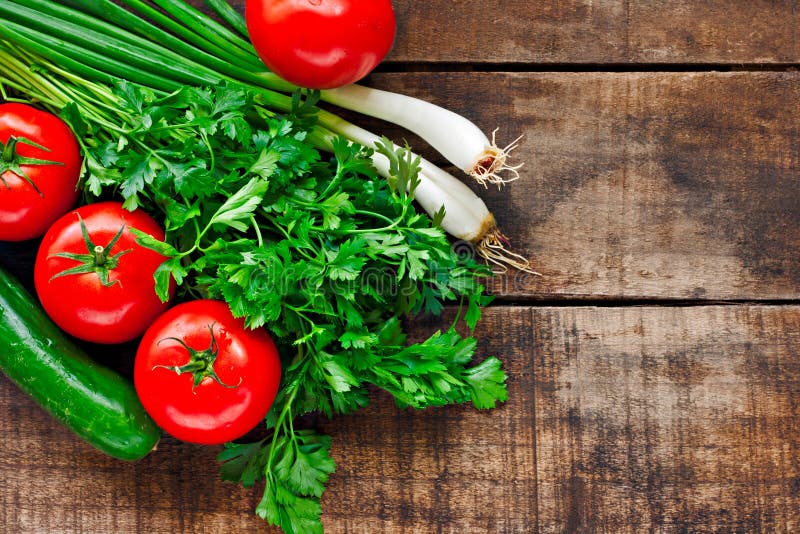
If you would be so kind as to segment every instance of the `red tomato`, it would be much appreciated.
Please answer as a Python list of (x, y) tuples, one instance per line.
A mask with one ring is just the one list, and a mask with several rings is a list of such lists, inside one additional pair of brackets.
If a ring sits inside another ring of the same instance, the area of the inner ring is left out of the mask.
[(139, 346), (134, 365), (134, 384), (144, 408), (162, 429), (179, 440), (200, 444), (219, 444), (241, 437), (264, 419), (278, 391), (281, 371), (277, 350), (269, 334), (264, 329), (246, 330), (243, 320), (235, 319), (226, 303), (212, 300), (196, 300), (175, 306), (164, 314), (148, 329)]
[(396, 25), (391, 0), (247, 0), (245, 14), (249, 34), (256, 51), (268, 68), (286, 80), (298, 86), (317, 89), (329, 89), (353, 83), (370, 73), (383, 59), (390, 50), (395, 37)]
[[(34, 267), (34, 283), (40, 301), (50, 318), (67, 333), (84, 340), (97, 343), (119, 343), (131, 340), (143, 334), (146, 329), (169, 305), (160, 301), (155, 291), (154, 272), (166, 258), (158, 253), (138, 245), (130, 228), (135, 228), (162, 241), (165, 234), (156, 221), (141, 210), (130, 212), (117, 202), (103, 202), (83, 206), (66, 214), (54, 223), (45, 235), (40, 245)], [(83, 223), (91, 243), (87, 243), (82, 231)]]
[[(78, 195), (77, 188), (81, 165), (81, 157), (78, 143), (68, 125), (54, 115), (24, 104), (8, 103), (0, 105), (0, 241), (20, 241), (40, 237), (54, 221), (68, 211), (76, 202)], [(47, 150), (32, 145), (28, 141), (38, 144)]]

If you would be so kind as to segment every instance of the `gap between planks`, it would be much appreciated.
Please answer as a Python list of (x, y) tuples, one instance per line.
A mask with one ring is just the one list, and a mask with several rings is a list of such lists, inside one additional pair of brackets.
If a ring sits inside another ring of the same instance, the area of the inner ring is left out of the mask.
[(770, 63), (766, 64), (752, 63), (708, 63), (686, 64), (652, 63), (539, 63), (513, 62), (465, 63), (455, 62), (430, 62), (426, 61), (410, 62), (401, 62), (385, 61), (373, 71), (377, 73), (412, 73), (425, 72), (438, 73), (461, 72), (484, 72), (551, 73), (655, 73), (663, 72), (674, 73), (731, 72), (791, 72), (800, 70), (800, 63)]
[(534, 295), (528, 296), (513, 296), (495, 295), (495, 301), (489, 306), (510, 307), (557, 308), (574, 308), (583, 307), (606, 308), (639, 307), (665, 307), (678, 308), (682, 307), (755, 306), (773, 307), (780, 306), (800, 306), (800, 299), (729, 299), (725, 300), (713, 299), (672, 299), (641, 297), (614, 298), (578, 296), (566, 296), (562, 298), (555, 298), (551, 296), (539, 298)]

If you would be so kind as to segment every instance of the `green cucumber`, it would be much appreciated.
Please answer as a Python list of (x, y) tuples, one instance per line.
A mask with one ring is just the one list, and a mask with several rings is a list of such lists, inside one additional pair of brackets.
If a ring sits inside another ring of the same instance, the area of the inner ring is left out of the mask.
[(160, 439), (161, 431), (146, 413), (139, 401), (132, 383), (115, 372), (98, 364), (72, 342), (45, 314), (38, 304), (17, 280), (0, 268), (0, 369), (44, 409), (79, 436), (98, 449), (113, 457), (124, 460), (138, 460), (153, 450)]

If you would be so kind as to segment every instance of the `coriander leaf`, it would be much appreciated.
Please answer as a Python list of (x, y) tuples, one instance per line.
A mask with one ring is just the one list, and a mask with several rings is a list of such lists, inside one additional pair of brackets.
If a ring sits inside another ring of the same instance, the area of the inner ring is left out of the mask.
[(115, 87), (115, 94), (122, 99), (121, 107), (125, 107), (129, 110), (142, 114), (145, 108), (147, 101), (152, 97), (152, 93), (141, 86), (122, 80)]
[(329, 454), (331, 444), (330, 437), (308, 430), (301, 430), (288, 435), (283, 435), (273, 440), (268, 449), (256, 449), (261, 443), (242, 449), (236, 449), (222, 458), (233, 463), (225, 473), (233, 479), (238, 475), (240, 480), (248, 482), (261, 476), (254, 473), (265, 454), (273, 461), (264, 465), (266, 482), (264, 494), (256, 509), (257, 514), (272, 524), (280, 527), (288, 534), (322, 533), (320, 497), (324, 491), (324, 485), (337, 466)]
[(294, 462), (289, 471), (286, 480), (287, 484), (296, 494), (321, 497), (324, 490), (324, 485), (336, 468), (336, 462), (330, 457), (331, 437), (308, 430), (301, 430), (296, 432), (294, 436), (297, 445)]
[(152, 184), (156, 175), (157, 169), (157, 165), (150, 153), (139, 154), (139, 153), (130, 152), (127, 156), (125, 179), (122, 184), (122, 197), (130, 198), (145, 190), (145, 186)]
[(176, 256), (162, 263), (156, 270), (154, 274), (155, 287), (155, 291), (160, 300), (166, 303), (170, 297), (170, 279), (173, 278), (178, 286), (182, 284), (185, 277), (188, 276), (188, 272), (181, 263), (181, 257)]
[(476, 407), (485, 408), (494, 406), (496, 401), (506, 401), (505, 376), (499, 360), (491, 358), (472, 368), (468, 366), (474, 355), (477, 341), (473, 338), (462, 338), (454, 329), (446, 332), (437, 332), (423, 342), (405, 347), (383, 345), (374, 349), (381, 359), (371, 367), (361, 371), (360, 378), (386, 390), (393, 395), (399, 406), (420, 408), (472, 401)]
[(360, 383), (346, 367), (341, 362), (337, 361), (329, 354), (321, 353), (319, 356), (321, 365), (325, 372), (327, 381), (336, 393), (341, 393), (348, 392), (355, 386), (361, 385)]
[(427, 267), (424, 260), (430, 260), (430, 253), (426, 250), (411, 249), (407, 252), (406, 256), (408, 263), (408, 275), (411, 280), (419, 280), (424, 276), (427, 271)]
[(164, 181), (163, 186), (168, 187), (174, 187), (175, 192), (187, 198), (196, 197), (200, 199), (207, 197), (209, 194), (214, 192), (215, 180), (214, 175), (208, 171), (205, 160), (192, 158), (190, 161), (176, 161), (168, 160), (162, 172)]
[(489, 303), (481, 299), (484, 288), (482, 285), (479, 285), (476, 291), (468, 299), (468, 306), (467, 311), (465, 314), (465, 321), (470, 331), (474, 331), (481, 316), (481, 306)]
[(362, 349), (370, 345), (377, 343), (377, 335), (364, 330), (356, 331), (349, 331), (349, 330), (339, 337), (339, 342), (343, 348), (348, 349), (352, 348), (357, 349)]
[(445, 207), (443, 204), (440, 209), (433, 215), (432, 219), (432, 223), (435, 227), (440, 228), (445, 217), (446, 213)]
[(75, 136), (79, 139), (87, 137), (89, 130), (89, 124), (84, 120), (76, 103), (72, 102), (68, 102), (62, 109), (59, 115), (60, 118), (69, 125)]
[(136, 243), (143, 247), (154, 251), (164, 256), (170, 257), (177, 256), (179, 253), (173, 246), (157, 239), (150, 235), (130, 226), (129, 230), (136, 238)]
[[(101, 160), (92, 151), (87, 151), (83, 164), (85, 176), (84, 179), (84, 187), (88, 190), (91, 195), (100, 196), (104, 187), (112, 186), (118, 183), (122, 180), (122, 174), (118, 169), (104, 165)], [(136, 198), (139, 196), (135, 194), (130, 198)]]

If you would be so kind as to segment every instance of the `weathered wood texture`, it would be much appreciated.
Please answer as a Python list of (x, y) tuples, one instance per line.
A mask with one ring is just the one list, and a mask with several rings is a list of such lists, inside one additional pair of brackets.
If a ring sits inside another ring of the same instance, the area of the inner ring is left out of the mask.
[[(797, 72), (741, 73), (432, 73), (373, 75), (373, 85), (425, 98), (470, 117), (487, 132), (499, 126), (498, 139), (508, 142), (523, 134), (515, 156), (524, 164), (520, 179), (502, 191), (478, 189), (517, 250), (532, 258), (544, 277), (538, 278), (515, 273), (497, 281), (494, 291), (507, 296), (544, 298), (791, 299), (800, 297), (800, 124), (794, 119), (800, 106), (800, 76)], [(433, 159), (437, 158), (417, 138), (407, 137)], [(381, 126), (398, 141), (408, 134)]]
[(800, 528), (800, 345), (800, 309), (793, 307), (762, 308), (737, 307), (534, 310), (533, 372), (539, 496), (539, 522), (542, 532), (797, 532)]
[[(800, 62), (800, 41), (797, 28), (800, 24), (800, 12), (794, 0), (727, 1), (723, 0), (675, 0), (667, 2), (656, 0), (464, 0), (445, 2), (393, 0), (399, 29), (393, 50), (387, 58), (388, 63), (535, 63), (542, 66), (561, 63), (592, 64), (625, 63), (658, 64), (678, 63), (747, 64), (794, 63)], [(244, 11), (245, 0), (232, 0), (232, 4)]]
[[(800, 307), (723, 306), (719, 307), (552, 308), (492, 307), (478, 331), (480, 353), (501, 355), (509, 373), (510, 402), (488, 413), (461, 406), (422, 412), (398, 411), (386, 395), (375, 393), (373, 406), (361, 414), (318, 424), (333, 436), (333, 455), (340, 464), (323, 501), (326, 529), (334, 533), (526, 532), (797, 532), (800, 527)], [(252, 513), (259, 493), (219, 482), (213, 458), (217, 449), (180, 444), (166, 437), (155, 454), (134, 465), (106, 458), (64, 431), (4, 378), (0, 379), (0, 522), (8, 532), (247, 532), (268, 530)], [(420, 336), (445, 322), (419, 326)]]

